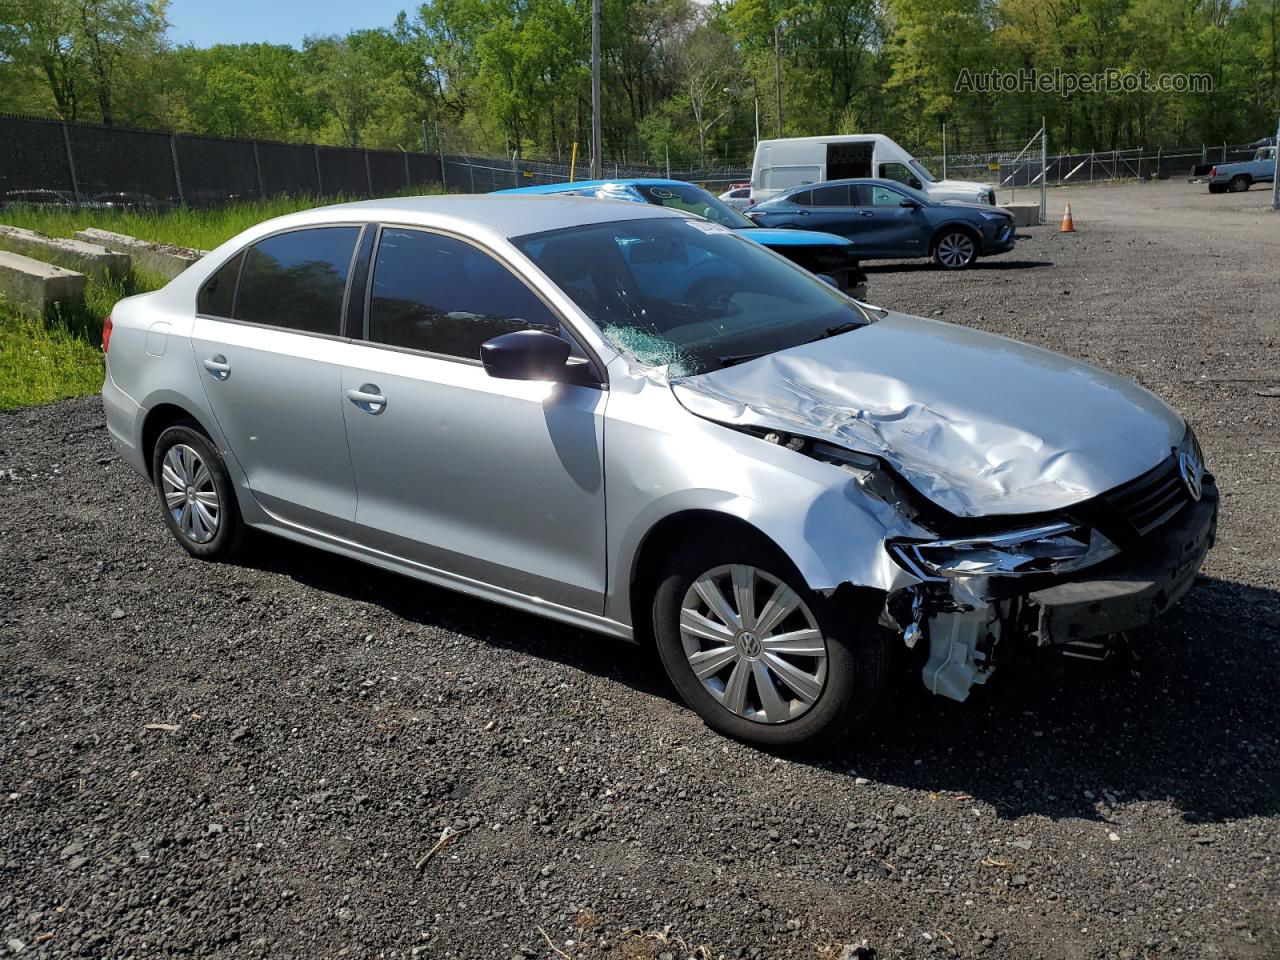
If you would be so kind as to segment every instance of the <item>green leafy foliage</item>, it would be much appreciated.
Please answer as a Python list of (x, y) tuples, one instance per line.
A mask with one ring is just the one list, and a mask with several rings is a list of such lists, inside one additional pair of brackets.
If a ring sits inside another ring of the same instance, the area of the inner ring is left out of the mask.
[[(1052, 145), (1065, 150), (1249, 141), (1273, 131), (1280, 104), (1280, 0), (721, 0), (709, 5), (689, 0), (602, 0), (603, 132), (607, 159), (696, 164), (745, 162), (754, 145), (756, 116), (763, 136), (859, 131), (886, 132), (917, 151), (936, 147), (945, 121), (953, 148), (1006, 142), (1034, 131), (1047, 116)], [(164, 43), (167, 0), (0, 0), (0, 109), (110, 122), (165, 126), (192, 132), (388, 148), (419, 149), (441, 129), (446, 151), (566, 158), (576, 141), (585, 167), (590, 136), (590, 0), (429, 0), (385, 28), (307, 39), (302, 49), (264, 43), (171, 48)], [(991, 70), (1094, 73), (1107, 70), (1209, 76), (1213, 91), (1077, 93), (1036, 90), (973, 92), (956, 90), (959, 73)]]

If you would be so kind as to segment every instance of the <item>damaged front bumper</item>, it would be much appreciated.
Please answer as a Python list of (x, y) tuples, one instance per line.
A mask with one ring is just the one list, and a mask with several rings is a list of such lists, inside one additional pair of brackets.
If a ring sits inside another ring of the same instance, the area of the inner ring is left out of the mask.
[(1110, 559), (1065, 576), (995, 577), (955, 577), (918, 583), (890, 594), (885, 607), (886, 619), (902, 630), (907, 647), (928, 652), (921, 679), (932, 692), (958, 700), (965, 699), (973, 685), (984, 683), (998, 664), (1011, 659), (1029, 647), (1056, 647), (1069, 654), (1085, 656), (1106, 646), (1098, 640), (1149, 624), (1190, 590), (1207, 553), (1215, 541), (1219, 499), (1216, 487), (1207, 474), (1199, 500), (1190, 500), (1168, 520)]

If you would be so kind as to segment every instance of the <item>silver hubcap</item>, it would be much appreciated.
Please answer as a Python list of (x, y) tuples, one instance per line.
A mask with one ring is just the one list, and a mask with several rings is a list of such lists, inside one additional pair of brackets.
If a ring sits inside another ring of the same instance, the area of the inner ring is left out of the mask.
[(956, 267), (965, 265), (974, 255), (974, 245), (972, 240), (964, 234), (950, 234), (940, 241), (938, 247), (938, 257), (947, 267)]
[(221, 506), (211, 473), (201, 456), (194, 448), (184, 444), (176, 444), (167, 451), (162, 462), (161, 486), (166, 505), (184, 536), (196, 543), (206, 543), (213, 539), (218, 530), (221, 513)]
[(733, 714), (760, 723), (781, 723), (798, 718), (809, 710), (822, 695), (827, 676), (827, 653), (825, 640), (812, 613), (795, 592), (767, 572), (748, 565), (730, 565), (714, 568), (696, 579), (685, 595), (680, 614), (680, 637), (691, 668), (710, 694)]

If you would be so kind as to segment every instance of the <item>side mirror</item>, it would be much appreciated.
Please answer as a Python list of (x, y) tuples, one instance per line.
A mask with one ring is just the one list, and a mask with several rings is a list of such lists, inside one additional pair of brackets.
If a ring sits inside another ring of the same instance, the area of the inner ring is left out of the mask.
[(903, 198), (898, 205), (901, 207), (913, 209), (919, 209), (922, 205), (915, 200), (910, 198)]
[(563, 381), (567, 379), (567, 363), (570, 353), (570, 344), (563, 339), (544, 330), (528, 329), (497, 336), (481, 344), (481, 359), (487, 375), (501, 379), (536, 381)]
[(908, 185), (917, 190), (922, 189), (922, 184), (920, 180), (915, 177), (911, 177), (908, 181)]

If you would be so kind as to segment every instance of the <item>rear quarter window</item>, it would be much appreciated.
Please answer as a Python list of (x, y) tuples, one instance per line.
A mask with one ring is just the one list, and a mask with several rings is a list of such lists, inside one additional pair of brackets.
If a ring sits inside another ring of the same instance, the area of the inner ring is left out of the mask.
[(226, 318), (233, 318), (234, 298), (237, 280), (244, 254), (242, 250), (229, 260), (204, 282), (199, 291), (197, 301), (197, 312), (202, 315)]

